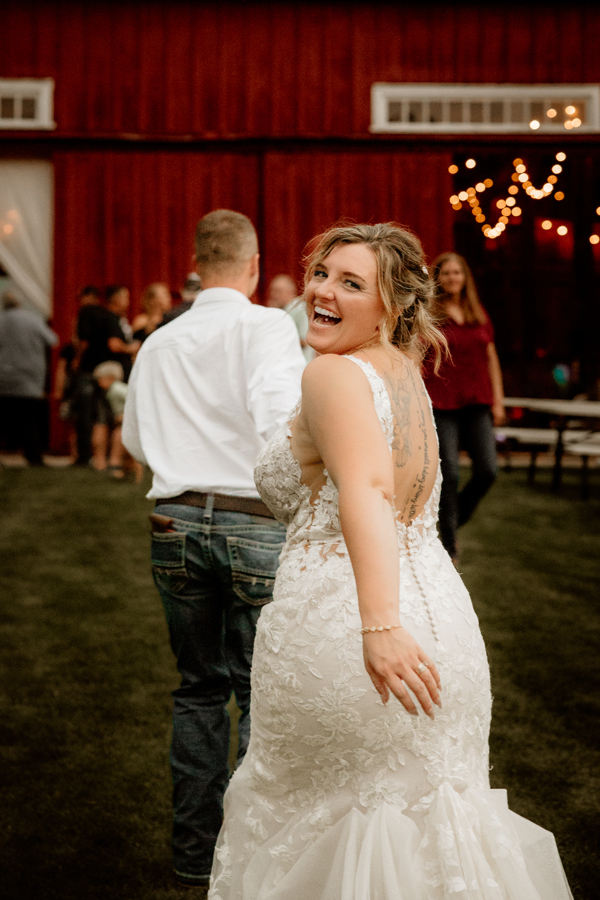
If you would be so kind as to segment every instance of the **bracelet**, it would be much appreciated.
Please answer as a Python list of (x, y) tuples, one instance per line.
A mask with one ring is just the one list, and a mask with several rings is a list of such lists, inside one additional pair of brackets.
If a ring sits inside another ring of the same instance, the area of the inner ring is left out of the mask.
[(382, 626), (383, 625), (377, 626), (362, 628), (360, 633), (363, 635), (369, 633), (388, 631), (396, 628), (403, 627), (399, 622), (398, 624)]

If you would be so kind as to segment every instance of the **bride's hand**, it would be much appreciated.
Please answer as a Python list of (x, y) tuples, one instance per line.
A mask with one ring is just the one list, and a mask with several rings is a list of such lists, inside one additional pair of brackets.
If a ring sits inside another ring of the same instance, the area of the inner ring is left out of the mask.
[[(408, 631), (403, 626), (392, 630), (369, 632), (363, 635), (363, 648), (365, 667), (384, 703), (388, 702), (390, 690), (410, 714), (418, 715), (417, 709), (407, 687), (417, 698), (425, 713), (433, 718), (433, 702), (441, 708), (440, 692), (441, 682), (439, 674), (435, 665)], [(419, 666), (426, 666), (418, 672)]]

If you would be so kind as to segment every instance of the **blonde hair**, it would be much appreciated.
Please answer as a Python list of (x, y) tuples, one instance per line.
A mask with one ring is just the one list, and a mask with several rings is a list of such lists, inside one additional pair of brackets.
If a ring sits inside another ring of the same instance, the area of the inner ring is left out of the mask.
[(209, 213), (198, 222), (195, 239), (197, 264), (200, 276), (209, 271), (224, 274), (234, 273), (241, 269), (254, 254), (258, 253), (258, 239), (253, 225), (249, 218), (238, 212), (220, 208)]
[[(440, 254), (434, 261), (432, 266), (434, 278), (438, 284), (441, 270), (445, 263), (453, 261), (460, 265), (464, 278), (464, 283), (460, 293), (459, 303), (464, 315), (465, 322), (471, 324), (486, 324), (488, 318), (480, 302), (473, 275), (464, 257), (451, 251)], [(440, 291), (437, 300), (438, 315), (444, 315), (443, 305), (446, 295)]]
[(334, 226), (312, 240), (306, 258), (305, 289), (315, 270), (338, 245), (345, 244), (363, 244), (372, 251), (376, 259), (378, 288), (385, 310), (385, 315), (381, 330), (382, 343), (386, 343), (420, 359), (432, 348), (435, 355), (437, 371), (443, 350), (447, 348), (446, 340), (436, 325), (436, 317), (433, 310), (435, 295), (435, 283), (428, 273), (421, 244), (418, 238), (407, 229), (393, 221), (374, 225), (360, 224), (345, 224)]
[(170, 291), (167, 283), (152, 283), (145, 288), (142, 294), (141, 301), (144, 309), (148, 314), (150, 311), (151, 302), (156, 298), (160, 291), (165, 290), (169, 296), (169, 300), (171, 297)]
[(96, 379), (110, 377), (117, 381), (123, 381), (124, 377), (124, 371), (122, 366), (119, 362), (107, 360), (96, 366), (93, 371), (93, 378)]

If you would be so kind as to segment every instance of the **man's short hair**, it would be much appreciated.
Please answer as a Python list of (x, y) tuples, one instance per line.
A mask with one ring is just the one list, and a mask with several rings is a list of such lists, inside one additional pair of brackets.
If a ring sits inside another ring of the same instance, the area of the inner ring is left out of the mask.
[(258, 241), (255, 229), (249, 218), (242, 214), (231, 210), (219, 209), (208, 214), (199, 221), (196, 230), (196, 253), (198, 268), (201, 274), (209, 271), (221, 274), (234, 274), (244, 266), (252, 256), (258, 253)]
[(83, 299), (85, 297), (89, 296), (93, 296), (100, 301), (101, 294), (100, 290), (96, 287), (92, 285), (86, 285), (79, 291), (77, 296), (79, 300)]

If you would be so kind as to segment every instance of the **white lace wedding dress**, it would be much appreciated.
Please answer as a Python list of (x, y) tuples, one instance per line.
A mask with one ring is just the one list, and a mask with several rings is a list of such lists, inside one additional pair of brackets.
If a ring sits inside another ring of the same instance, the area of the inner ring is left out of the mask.
[[(272, 602), (260, 614), (252, 673), (251, 740), (245, 759), (232, 778), (225, 799), (225, 820), (216, 849), (209, 900), (512, 900), (566, 900), (571, 897), (552, 834), (508, 810), (505, 792), (488, 787), (488, 746), (491, 700), (486, 652), (469, 595), (438, 538), (435, 527), (441, 480), (439, 466), (432, 496), (410, 525), (397, 524), (400, 553), (400, 619), (435, 662), (441, 674), (443, 707), (431, 721), (426, 715), (410, 716), (394, 698), (384, 707), (364, 668), (356, 588), (339, 521), (336, 489), (329, 476), (315, 503), (300, 479), (300, 467), (290, 452), (290, 427), (281, 429), (262, 452), (255, 474), (261, 496), (288, 529)], [(385, 384), (369, 364), (348, 356), (361, 367), (371, 386), (377, 413), (391, 450), (394, 422)]]

